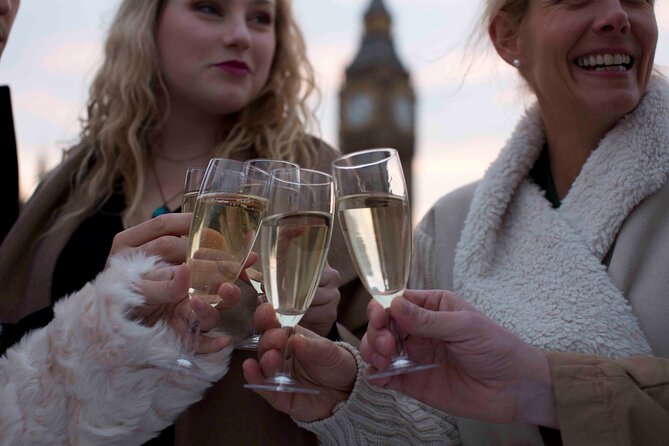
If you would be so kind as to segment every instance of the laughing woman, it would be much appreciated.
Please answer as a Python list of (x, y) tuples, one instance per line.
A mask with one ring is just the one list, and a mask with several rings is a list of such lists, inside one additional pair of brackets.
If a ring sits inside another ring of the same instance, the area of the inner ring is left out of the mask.
[[(499, 56), (516, 69), (537, 98), (481, 181), (447, 195), (433, 207), (417, 228), (411, 287), (416, 288), (454, 290), (471, 304), (531, 344), (544, 349), (624, 357), (634, 355), (669, 356), (669, 291), (666, 286), (669, 258), (669, 84), (652, 70), (658, 32), (653, 0), (487, 0), (483, 23)], [(306, 379), (328, 388), (319, 402), (267, 396), (275, 406), (301, 419), (328, 444), (369, 443), (399, 444), (424, 442), (477, 444), (542, 444), (542, 438), (556, 433), (528, 425), (492, 425), (460, 418), (455, 420), (394, 393), (373, 389), (361, 378), (356, 380), (349, 353), (339, 348), (340, 360), (308, 349), (296, 349), (310, 374)], [(245, 363), (246, 378), (254, 381), (271, 372), (269, 350), (259, 363)], [(399, 378), (419, 382), (436, 381), (443, 368)], [(343, 364), (336, 377), (313, 365), (324, 359)], [(378, 369), (387, 366), (372, 353), (366, 356)], [(358, 371), (362, 377), (365, 365), (358, 361)], [(384, 419), (369, 419), (383, 410)], [(368, 352), (377, 347), (362, 341)]]

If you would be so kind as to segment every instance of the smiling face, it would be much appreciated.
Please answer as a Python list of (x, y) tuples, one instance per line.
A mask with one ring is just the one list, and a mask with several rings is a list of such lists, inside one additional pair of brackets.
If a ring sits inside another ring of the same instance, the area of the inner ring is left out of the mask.
[(160, 17), (156, 35), (156, 42), (161, 72), (169, 93), (171, 103), (174, 108), (223, 115), (238, 112), (258, 97), (269, 77), (276, 48), (275, 22), (276, 10), (275, 0), (168, 0)]
[(654, 55), (658, 33), (652, 0), (530, 0), (527, 10), (518, 30), (518, 58), (521, 62), (521, 72), (536, 94), (544, 112), (584, 114), (590, 117), (598, 116), (613, 122), (633, 110), (646, 92), (653, 65)]
[(0, 0), (0, 57), (2, 54), (5, 47), (15, 18), (20, 4), (20, 0)]

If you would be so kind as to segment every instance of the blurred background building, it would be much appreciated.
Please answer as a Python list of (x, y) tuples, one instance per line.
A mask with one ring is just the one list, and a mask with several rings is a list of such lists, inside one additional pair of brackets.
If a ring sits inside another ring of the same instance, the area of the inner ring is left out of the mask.
[(391, 147), (398, 150), (409, 192), (412, 193), (412, 164), (415, 146), (415, 110), (416, 96), (411, 84), (409, 73), (398, 57), (393, 41), (392, 18), (383, 0), (372, 0), (364, 15), (364, 28), (360, 46), (354, 59), (346, 68), (344, 81), (339, 94), (339, 148), (345, 153), (371, 148)]

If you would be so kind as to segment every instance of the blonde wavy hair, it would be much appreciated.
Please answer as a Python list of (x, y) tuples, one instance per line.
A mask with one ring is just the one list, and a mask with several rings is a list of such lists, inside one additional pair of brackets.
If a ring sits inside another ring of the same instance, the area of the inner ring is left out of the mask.
[[(85, 214), (102, 205), (111, 195), (118, 184), (122, 184), (129, 215), (137, 208), (145, 182), (143, 172), (152, 146), (169, 111), (169, 96), (160, 72), (155, 39), (155, 35), (161, 13), (167, 0), (123, 0), (109, 30), (105, 46), (105, 58), (93, 81), (79, 143), (66, 152), (66, 157), (77, 156), (80, 160), (72, 178), (68, 210), (60, 222)], [(305, 42), (292, 13), (291, 0), (277, 0), (275, 26), (277, 46), (268, 81), (255, 101), (236, 114), (226, 117), (221, 123), (222, 138), (215, 152), (217, 156), (229, 157), (239, 152), (250, 151), (260, 157), (285, 159), (309, 166), (315, 161), (319, 147), (318, 139), (307, 137), (306, 131), (317, 123), (307, 101), (310, 95), (317, 92), (313, 68), (307, 59)]]

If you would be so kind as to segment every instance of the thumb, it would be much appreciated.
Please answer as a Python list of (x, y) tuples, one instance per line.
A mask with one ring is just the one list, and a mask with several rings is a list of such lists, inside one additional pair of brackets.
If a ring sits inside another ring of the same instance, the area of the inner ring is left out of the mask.
[(449, 342), (456, 341), (463, 337), (467, 332), (467, 325), (463, 319), (463, 312), (439, 311), (428, 310), (414, 304), (402, 297), (398, 297), (393, 300), (391, 306), (391, 314), (396, 323), (402, 330), (410, 335), (425, 338), (432, 338)]
[(308, 337), (301, 334), (295, 334), (292, 343), (293, 353), (302, 363), (324, 368), (337, 367), (341, 361), (341, 354), (338, 346), (334, 343), (324, 338)]

